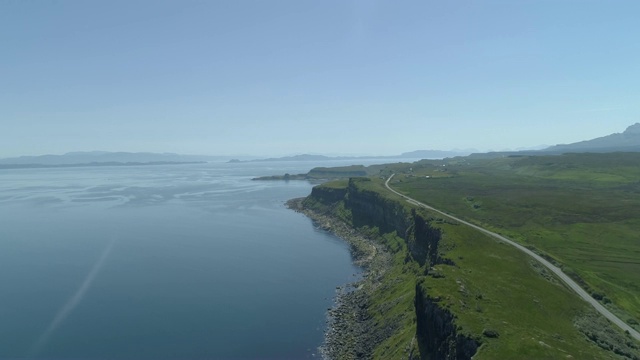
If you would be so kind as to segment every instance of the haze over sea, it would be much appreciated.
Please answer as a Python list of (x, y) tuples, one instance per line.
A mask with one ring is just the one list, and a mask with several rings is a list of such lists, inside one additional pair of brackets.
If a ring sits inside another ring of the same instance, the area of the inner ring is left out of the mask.
[[(331, 306), (338, 286), (355, 280), (359, 270), (352, 265), (347, 245), (328, 233), (318, 230), (307, 217), (284, 208), (287, 199), (309, 195), (312, 185), (305, 181), (267, 182), (250, 181), (254, 176), (306, 172), (317, 163), (228, 163), (149, 166), (0, 170), (0, 343), (0, 357), (81, 358), (251, 358), (314, 357), (322, 342), (327, 308)], [(322, 166), (349, 165), (345, 162), (330, 162)]]

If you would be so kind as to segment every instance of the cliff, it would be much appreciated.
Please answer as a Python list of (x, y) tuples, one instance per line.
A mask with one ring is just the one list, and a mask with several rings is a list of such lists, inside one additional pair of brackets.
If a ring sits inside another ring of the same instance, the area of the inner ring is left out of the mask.
[[(401, 321), (406, 319), (399, 315), (393, 318), (394, 308), (400, 300), (395, 298), (410, 297), (408, 303), (414, 307), (403, 311), (411, 311), (409, 322), (415, 324), (416, 330), (413, 336), (417, 341), (418, 349), (411, 349), (410, 359), (470, 359), (475, 353), (479, 345), (477, 341), (456, 333), (455, 317), (426, 294), (426, 290), (419, 284), (420, 279), (435, 265), (442, 263), (453, 264), (452, 260), (444, 259), (439, 252), (439, 244), (442, 237), (442, 231), (431, 224), (432, 220), (419, 210), (410, 207), (384, 191), (377, 191), (378, 184), (370, 178), (352, 178), (343, 186), (332, 184), (316, 186), (309, 197), (304, 200), (303, 205), (327, 213), (332, 213), (343, 220), (350, 221), (352, 226), (357, 229), (364, 229), (378, 234), (391, 253), (400, 260), (396, 266), (402, 268), (405, 282), (414, 284), (409, 287), (411, 293), (403, 292), (400, 277), (393, 278), (390, 285), (381, 285), (369, 294), (370, 298), (366, 303), (379, 305), (368, 310), (372, 314), (367, 318), (374, 318), (379, 315), (380, 319), (373, 322), (371, 332), (380, 332), (380, 328), (394, 329), (385, 333), (387, 338), (394, 337), (393, 332), (402, 331)], [(365, 359), (374, 354), (362, 354)]]
[(338, 202), (344, 200), (347, 193), (347, 188), (341, 187), (315, 186), (312, 190), (311, 195), (304, 201), (308, 203), (313, 201), (322, 204), (329, 206)]
[(452, 263), (450, 259), (442, 259), (439, 254), (438, 247), (442, 234), (440, 230), (430, 225), (430, 221), (425, 215), (413, 208), (409, 208), (401, 202), (367, 186), (371, 182), (371, 178), (350, 178), (346, 187), (318, 186), (314, 187), (310, 196), (306, 201), (307, 206), (313, 203), (329, 207), (333, 206), (339, 202), (343, 202), (345, 208), (350, 212), (352, 225), (357, 228), (365, 226), (372, 228), (377, 228), (380, 233), (387, 233), (392, 232), (405, 241), (412, 259), (418, 262), (422, 266), (426, 264), (430, 266), (445, 262)]
[(367, 183), (372, 181), (368, 178), (351, 178), (349, 180), (345, 198), (344, 197), (345, 205), (352, 213), (353, 225), (357, 227), (367, 226), (379, 228), (381, 233), (386, 233), (396, 231), (397, 235), (403, 238), (407, 237), (409, 228), (411, 227), (411, 220), (407, 213), (407, 209), (401, 204), (384, 196), (379, 192), (367, 188)]
[[(574, 293), (566, 288), (527, 255), (472, 228), (444, 218), (423, 208), (411, 205), (385, 188), (383, 178), (371, 177), (349, 179), (317, 186), (303, 202), (304, 207), (326, 215), (321, 226), (334, 232), (339, 223), (348, 229), (344, 233), (364, 237), (375, 248), (363, 257), (373, 259), (374, 266), (365, 264), (364, 279), (353, 286), (358, 300), (333, 313), (334, 319), (348, 319), (339, 326), (331, 326), (333, 340), (329, 358), (426, 359), (578, 358), (587, 359), (617, 358), (640, 359), (638, 348), (627, 334), (613, 328), (586, 303), (577, 301)], [(425, 196), (424, 186), (434, 186), (438, 180), (434, 179), (420, 183), (409, 183), (410, 175), (393, 181), (391, 185), (406, 191), (411, 195)], [(375, 258), (384, 258), (384, 265), (375, 267)]]
[(417, 284), (416, 289), (415, 306), (417, 327), (416, 334), (422, 357), (432, 360), (469, 359), (476, 353), (479, 343), (473, 339), (457, 333), (454, 315), (448, 310), (443, 308), (438, 305), (439, 299), (430, 298), (421, 284)]

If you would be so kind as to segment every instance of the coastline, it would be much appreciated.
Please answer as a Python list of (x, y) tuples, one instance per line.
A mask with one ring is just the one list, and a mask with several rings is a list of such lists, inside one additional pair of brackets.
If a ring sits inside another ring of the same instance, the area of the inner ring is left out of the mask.
[(286, 201), (286, 206), (290, 209), (303, 214), (311, 219), (318, 228), (330, 232), (348, 243), (354, 264), (362, 268), (362, 278), (355, 282), (342, 285), (338, 287), (339, 291), (335, 298), (335, 305), (328, 310), (324, 342), (318, 349), (323, 359), (344, 359), (352, 358), (365, 359), (372, 358), (374, 346), (385, 338), (387, 334), (374, 334), (370, 331), (373, 320), (368, 313), (370, 297), (377, 286), (381, 277), (390, 267), (390, 256), (386, 250), (374, 240), (366, 237), (340, 219), (330, 214), (317, 212), (304, 207), (302, 202), (305, 198), (297, 198)]

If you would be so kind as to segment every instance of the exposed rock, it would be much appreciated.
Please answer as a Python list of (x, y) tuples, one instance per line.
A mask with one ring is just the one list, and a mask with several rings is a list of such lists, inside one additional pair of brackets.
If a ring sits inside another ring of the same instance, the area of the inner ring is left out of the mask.
[[(303, 206), (303, 199), (293, 199), (286, 203), (290, 208), (303, 213), (312, 219), (318, 227), (322, 224), (350, 244), (350, 249), (355, 264), (364, 268), (361, 280), (343, 287), (337, 287), (338, 293), (335, 300), (335, 306), (328, 310), (327, 328), (324, 343), (319, 350), (323, 357), (327, 359), (372, 359), (375, 346), (390, 336), (395, 329), (391, 327), (384, 327), (379, 331), (372, 331), (375, 327), (373, 321), (368, 312), (371, 293), (380, 275), (388, 269), (390, 256), (372, 240), (365, 237), (339, 219), (328, 213), (322, 213)], [(379, 276), (370, 276), (374, 274)]]
[(417, 337), (422, 357), (427, 359), (436, 360), (451, 360), (455, 359), (460, 360), (471, 359), (476, 352), (480, 344), (478, 341), (464, 335), (457, 333), (454, 316), (450, 311), (439, 306), (436, 300), (427, 295), (425, 290), (419, 283), (416, 287), (416, 295), (415, 302), (417, 325)]
[(497, 331), (490, 329), (484, 329), (482, 333), (485, 337), (492, 338), (497, 338), (499, 337), (499, 333)]

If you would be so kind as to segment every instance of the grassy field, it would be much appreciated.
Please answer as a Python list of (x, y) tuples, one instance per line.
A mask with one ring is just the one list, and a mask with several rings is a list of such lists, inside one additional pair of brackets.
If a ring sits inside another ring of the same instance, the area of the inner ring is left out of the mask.
[(455, 261), (455, 266), (439, 265), (435, 267), (434, 276), (424, 280), (428, 293), (457, 316), (456, 323), (465, 333), (476, 336), (488, 329), (499, 334), (498, 338), (481, 337), (483, 344), (475, 358), (482, 359), (517, 358), (522, 359), (557, 359), (562, 358), (591, 359), (614, 358), (613, 354), (605, 352), (588, 342), (575, 326), (577, 319), (588, 317), (597, 318), (592, 310), (527, 256), (510, 247), (467, 227), (444, 223), (440, 226), (444, 232), (444, 255)]
[(441, 161), (423, 161), (404, 168), (403, 173), (395, 178), (392, 187), (418, 200), (507, 236), (550, 256), (563, 266), (564, 271), (583, 283), (584, 287), (621, 318), (637, 329), (640, 316), (640, 153), (615, 153), (611, 154), (571, 154), (559, 156), (515, 157), (497, 159), (473, 160), (466, 157)]
[[(391, 336), (376, 346), (374, 357), (382, 359), (407, 359), (412, 349), (414, 356), (420, 351), (413, 338), (416, 333), (416, 316), (414, 304), (416, 284), (420, 284), (431, 299), (454, 314), (458, 333), (478, 340), (481, 344), (475, 359), (559, 359), (563, 358), (586, 359), (605, 359), (640, 358), (637, 345), (620, 331), (612, 327), (587, 304), (579, 299), (538, 264), (514, 248), (465, 226), (455, 224), (423, 209), (416, 209), (383, 187), (384, 177), (375, 177), (368, 181), (358, 183), (361, 188), (379, 193), (384, 198), (404, 203), (408, 212), (414, 209), (430, 220), (432, 225), (442, 230), (439, 252), (442, 257), (451, 261), (438, 264), (430, 269), (428, 264), (422, 266), (412, 260), (405, 241), (394, 233), (381, 233), (377, 227), (367, 227), (359, 229), (375, 238), (390, 251), (392, 265), (388, 271), (375, 280), (368, 314), (374, 319), (373, 333), (385, 328), (392, 329)], [(429, 164), (412, 165), (412, 176), (404, 176), (395, 186), (417, 197), (415, 193), (426, 194), (421, 190), (423, 181), (440, 181), (444, 184), (456, 178), (464, 178), (462, 171), (452, 177), (450, 170), (442, 171), (442, 164)], [(472, 209), (469, 214), (474, 214), (485, 207), (474, 208), (473, 204), (489, 200), (489, 196), (471, 200), (458, 195), (460, 207)], [(344, 206), (339, 206), (339, 216), (348, 221), (350, 214)], [(345, 181), (324, 184), (328, 188), (339, 188), (348, 185)], [(588, 340), (584, 333), (591, 334), (602, 346)], [(440, 187), (441, 201), (447, 202), (447, 195)], [(479, 174), (468, 166), (469, 173), (482, 177), (488, 174)], [(488, 329), (498, 337), (483, 336)], [(409, 173), (409, 168), (394, 167), (393, 171), (405, 170)], [(628, 357), (620, 357), (613, 352), (626, 353)]]

